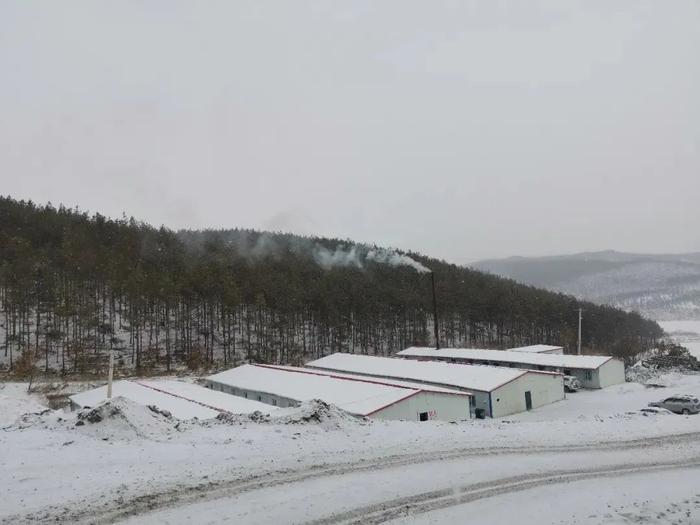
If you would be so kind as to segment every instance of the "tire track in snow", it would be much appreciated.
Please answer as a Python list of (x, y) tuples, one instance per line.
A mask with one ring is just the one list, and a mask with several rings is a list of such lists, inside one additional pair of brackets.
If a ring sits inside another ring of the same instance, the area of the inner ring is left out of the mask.
[(388, 469), (406, 465), (449, 461), (478, 456), (573, 453), (591, 451), (607, 451), (667, 447), (686, 442), (692, 443), (700, 440), (700, 432), (687, 433), (619, 441), (593, 442), (576, 445), (465, 448), (440, 451), (402, 454), (343, 463), (314, 465), (300, 470), (283, 470), (264, 472), (248, 477), (202, 483), (195, 485), (177, 485), (132, 497), (125, 494), (99, 494), (93, 498), (87, 498), (58, 505), (49, 506), (32, 513), (2, 517), (0, 523), (51, 523), (62, 522), (100, 524), (112, 523), (164, 509), (185, 506), (192, 504), (232, 497), (244, 493), (326, 477)]
[(469, 503), (482, 499), (530, 489), (545, 485), (575, 482), (590, 479), (617, 477), (633, 474), (684, 469), (700, 468), (700, 457), (669, 462), (624, 464), (584, 470), (567, 470), (525, 475), (422, 493), (407, 497), (403, 497), (332, 515), (326, 518), (307, 522), (307, 525), (360, 525), (385, 523), (397, 519)]

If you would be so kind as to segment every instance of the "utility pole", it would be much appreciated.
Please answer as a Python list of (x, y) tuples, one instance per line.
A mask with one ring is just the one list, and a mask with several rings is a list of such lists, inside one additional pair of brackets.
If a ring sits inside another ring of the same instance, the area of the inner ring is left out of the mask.
[(582, 308), (579, 308), (578, 327), (578, 337), (577, 354), (581, 356), (582, 338)]
[(112, 397), (113, 370), (114, 360), (113, 348), (110, 344), (109, 365), (108, 374), (107, 395), (107, 399), (111, 399)]
[(350, 311), (351, 337), (351, 352), (354, 353), (355, 347), (355, 332), (354, 315), (354, 311)]
[(432, 297), (433, 301), (433, 307), (434, 327), (435, 345), (436, 349), (440, 349), (439, 334), (439, 328), (437, 312), (437, 306), (435, 286), (435, 281), (434, 274), (435, 273), (431, 272)]

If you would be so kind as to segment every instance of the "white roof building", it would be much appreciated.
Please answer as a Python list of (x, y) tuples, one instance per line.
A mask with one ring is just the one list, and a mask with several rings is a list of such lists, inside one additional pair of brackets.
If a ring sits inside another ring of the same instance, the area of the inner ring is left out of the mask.
[(487, 366), (457, 365), (435, 361), (431, 362), (341, 353), (337, 353), (306, 364), (311, 368), (359, 375), (392, 380), (409, 381), (445, 388), (454, 388), (471, 392), (475, 395), (475, 408), (487, 416), (499, 417), (535, 408), (564, 398), (563, 378), (561, 374), (555, 373)]
[[(172, 380), (120, 380), (113, 383), (112, 398), (123, 397), (136, 403), (147, 406), (152, 405), (171, 413), (173, 417), (184, 420), (193, 418), (206, 419), (214, 418), (221, 413), (245, 414), (257, 411), (268, 412), (276, 408), (265, 404), (213, 391), (195, 384)], [(107, 385), (70, 396), (71, 403), (74, 408), (94, 407), (107, 399)]]
[(439, 349), (422, 347), (412, 347), (397, 353), (397, 356), (412, 359), (438, 360), (466, 364), (484, 364), (502, 367), (513, 367), (522, 369), (560, 372), (566, 375), (576, 376), (585, 388), (601, 388), (625, 381), (623, 363), (610, 356), (580, 355), (563, 355), (529, 352), (456, 348), (443, 348)]
[(456, 421), (470, 418), (471, 393), (453, 389), (433, 387), (402, 381), (380, 380), (346, 374), (336, 374), (305, 368), (267, 365), (244, 365), (211, 376), (206, 379), (206, 387), (230, 394), (278, 406), (292, 406), (304, 401), (319, 399), (356, 415), (382, 419), (424, 420), (433, 419)]
[(539, 344), (537, 345), (533, 345), (522, 347), (518, 347), (510, 349), (507, 351), (520, 352), (530, 353), (551, 354), (556, 354), (560, 355), (563, 354), (563, 347), (557, 346)]

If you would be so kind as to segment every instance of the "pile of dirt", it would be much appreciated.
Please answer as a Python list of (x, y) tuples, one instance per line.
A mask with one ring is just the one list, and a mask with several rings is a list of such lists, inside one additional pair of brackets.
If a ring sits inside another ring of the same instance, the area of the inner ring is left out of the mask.
[(281, 420), (288, 424), (314, 424), (337, 420), (357, 420), (357, 418), (334, 405), (332, 405), (320, 400), (313, 400), (303, 403), (294, 409), (294, 413), (283, 416)]
[(281, 409), (271, 414), (270, 418), (272, 423), (290, 425), (319, 425), (325, 428), (343, 428), (349, 426), (353, 426), (370, 421), (366, 418), (357, 416), (343, 410), (334, 405), (325, 402), (317, 399), (302, 403), (297, 407), (285, 409)]
[(319, 425), (325, 428), (339, 428), (351, 425), (363, 424), (369, 421), (367, 418), (356, 416), (337, 407), (320, 400), (312, 400), (301, 404), (296, 407), (280, 409), (267, 413), (258, 411), (245, 415), (239, 415), (222, 413), (216, 419), (221, 422), (240, 425), (251, 422), (262, 424), (301, 425)]
[(174, 431), (177, 421), (166, 411), (162, 411), (154, 407), (143, 406), (123, 397), (116, 397), (99, 404), (93, 408), (86, 408), (78, 412), (75, 424), (75, 428), (81, 428), (96, 434), (104, 439), (132, 439), (137, 437), (158, 440), (167, 438)]

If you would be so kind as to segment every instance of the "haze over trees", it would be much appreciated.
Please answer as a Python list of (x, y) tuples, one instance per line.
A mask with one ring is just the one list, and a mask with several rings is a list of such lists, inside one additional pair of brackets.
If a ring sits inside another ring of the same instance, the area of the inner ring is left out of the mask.
[(578, 307), (586, 309), (586, 322), (583, 343), (585, 350), (627, 357), (652, 346), (663, 333), (657, 323), (614, 308), (579, 302), (572, 297), (539, 289), (413, 253), (403, 253), (341, 240), (239, 230), (174, 232), (125, 218), (116, 220), (62, 207), (42, 206), (0, 197), (0, 355), (7, 368), (30, 361), (29, 352), (45, 371), (96, 373), (104, 367), (110, 347), (116, 350), (120, 365), (141, 370), (167, 370), (185, 364), (190, 367), (234, 365), (244, 361), (296, 364), (337, 351), (387, 355), (411, 345), (433, 345), (431, 279), (424, 266), (435, 272), (441, 345), (503, 348), (536, 343), (563, 344), (569, 351), (575, 348)]

